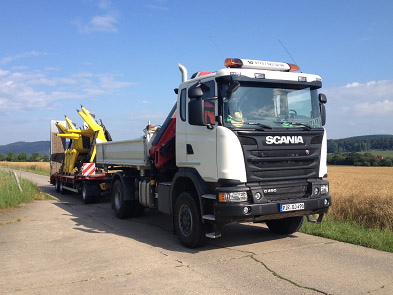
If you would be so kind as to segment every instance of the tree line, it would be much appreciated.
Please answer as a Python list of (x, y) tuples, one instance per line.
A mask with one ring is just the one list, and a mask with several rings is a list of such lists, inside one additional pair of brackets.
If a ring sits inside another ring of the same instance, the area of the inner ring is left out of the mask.
[(327, 145), (328, 153), (335, 153), (354, 152), (358, 152), (367, 151), (372, 149), (381, 150), (393, 150), (393, 135), (382, 135), (378, 136), (365, 136), (348, 138), (340, 139), (328, 139)]
[(365, 166), (370, 166), (377, 167), (375, 166), (393, 167), (393, 158), (389, 157), (381, 157), (375, 156), (370, 153), (362, 153), (364, 154), (358, 153), (353, 152), (351, 153), (340, 153), (328, 154), (327, 159), (328, 164), (335, 165), (342, 165)]
[(12, 152), (7, 153), (7, 155), (3, 154), (0, 153), (0, 161), (17, 162), (49, 162), (49, 157), (47, 154), (43, 155), (39, 155), (39, 153), (34, 153), (33, 152), (31, 156), (25, 155), (27, 154), (23, 152), (16, 154)]

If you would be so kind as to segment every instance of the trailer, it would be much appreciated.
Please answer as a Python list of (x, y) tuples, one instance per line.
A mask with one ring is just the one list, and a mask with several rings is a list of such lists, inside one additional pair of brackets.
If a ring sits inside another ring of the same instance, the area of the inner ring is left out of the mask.
[(67, 192), (81, 193), (85, 204), (97, 202), (102, 194), (108, 191), (105, 187), (105, 181), (108, 175), (97, 169), (95, 165), (96, 143), (111, 140), (110, 134), (102, 123), (100, 124), (94, 120), (94, 116), (88, 110), (81, 106), (81, 111), (77, 111), (83, 119), (85, 124), (84, 128), (76, 129), (74, 123), (65, 115), (65, 121), (51, 121), (51, 134), (50, 183), (54, 185), (57, 192), (64, 194)]
[(94, 140), (94, 157), (84, 157), (96, 165), (96, 176), (81, 177), (80, 171), (69, 176), (56, 174), (52, 182), (83, 193), (85, 185), (88, 195), (110, 193), (114, 214), (119, 218), (140, 217), (146, 208), (172, 215), (173, 229), (184, 246), (191, 248), (202, 246), (209, 238), (220, 238), (222, 226), (237, 222), (265, 222), (272, 233), (288, 235), (296, 232), (301, 226), (306, 215), (307, 221), (320, 223), (331, 204), (327, 174), (327, 136), (324, 127), (326, 120), (326, 96), (317, 92), (322, 86), (322, 78), (317, 75), (301, 73), (296, 65), (278, 62), (230, 58), (225, 60), (225, 68), (212, 73), (198, 71), (189, 80), (187, 69), (179, 63), (183, 81), (176, 90), (177, 102), (160, 128), (148, 123), (141, 138), (127, 141)]

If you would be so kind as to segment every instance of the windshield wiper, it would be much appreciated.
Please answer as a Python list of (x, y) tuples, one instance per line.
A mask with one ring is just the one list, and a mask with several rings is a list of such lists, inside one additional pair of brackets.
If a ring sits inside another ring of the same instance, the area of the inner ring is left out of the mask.
[(307, 129), (307, 130), (311, 130), (313, 129), (312, 126), (305, 123), (297, 122), (280, 121), (276, 121), (275, 123), (279, 123), (283, 125), (284, 127), (297, 126), (303, 127)]
[(272, 127), (268, 125), (262, 124), (264, 123), (251, 122), (247, 122), (244, 124), (249, 125), (254, 125), (264, 128), (268, 129), (272, 129)]
[(304, 123), (296, 122), (290, 122), (291, 125), (299, 126), (307, 128), (309, 130), (313, 129), (312, 126)]

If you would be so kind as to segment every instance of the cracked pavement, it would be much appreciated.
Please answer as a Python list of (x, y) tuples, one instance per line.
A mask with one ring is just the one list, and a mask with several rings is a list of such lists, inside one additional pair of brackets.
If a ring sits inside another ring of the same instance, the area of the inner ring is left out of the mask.
[(48, 182), (48, 177), (28, 173), (18, 172), (22, 176), (36, 183), (40, 188), (58, 199), (31, 203), (18, 208), (0, 211), (0, 294), (212, 294), (393, 294), (393, 254), (299, 233), (285, 237), (273, 235), (261, 224), (243, 224), (231, 225), (224, 228), (222, 238), (210, 241), (206, 247), (190, 250), (181, 246), (171, 229), (171, 218), (158, 212), (147, 210), (144, 216), (136, 219), (116, 220), (108, 202), (103, 201), (97, 204), (87, 205), (82, 204), (81, 197), (75, 194), (59, 195)]

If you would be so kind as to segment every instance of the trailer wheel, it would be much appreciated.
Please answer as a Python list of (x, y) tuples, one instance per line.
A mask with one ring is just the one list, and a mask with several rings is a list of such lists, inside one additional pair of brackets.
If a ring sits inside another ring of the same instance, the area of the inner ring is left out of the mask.
[(58, 194), (60, 191), (60, 182), (57, 178), (55, 184), (55, 189)]
[(132, 204), (131, 202), (127, 202), (124, 200), (124, 196), (123, 185), (120, 179), (116, 180), (113, 186), (112, 195), (112, 203), (114, 212), (117, 218), (122, 219), (128, 218), (131, 217), (133, 209)]
[(60, 193), (63, 195), (66, 194), (66, 189), (64, 189), (64, 184), (61, 180), (59, 186)]
[(287, 217), (289, 218), (270, 220), (266, 221), (267, 227), (268, 225), (269, 230), (276, 234), (286, 235), (294, 233), (298, 231), (299, 230), (303, 223), (303, 216), (297, 216), (295, 217)]
[(194, 248), (202, 246), (206, 243), (205, 231), (203, 226), (200, 212), (196, 202), (196, 197), (194, 192), (182, 192), (176, 202), (174, 212), (174, 220), (176, 233), (178, 237), (183, 245), (189, 248)]
[(95, 186), (97, 185), (87, 183), (85, 182), (82, 187), (82, 197), (84, 204), (96, 203), (99, 197), (98, 193), (100, 192), (100, 189)]

